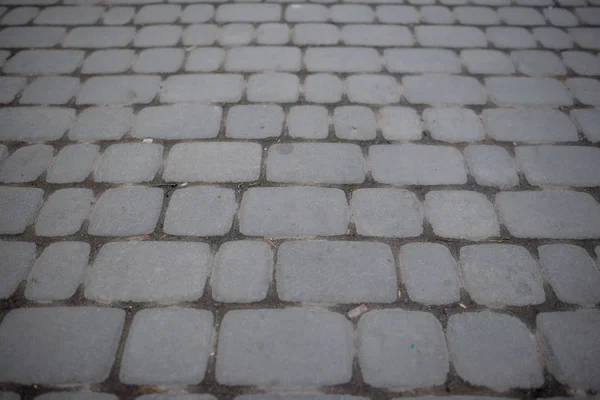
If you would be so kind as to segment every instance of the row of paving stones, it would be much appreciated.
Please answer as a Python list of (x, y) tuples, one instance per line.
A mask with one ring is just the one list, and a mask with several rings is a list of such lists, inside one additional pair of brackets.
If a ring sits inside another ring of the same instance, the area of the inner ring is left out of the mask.
[[(544, 384), (543, 365), (562, 383), (576, 389), (598, 389), (600, 380), (599, 350), (600, 312), (596, 310), (541, 313), (537, 315), (535, 334), (515, 316), (487, 311), (462, 313), (450, 316), (445, 329), (434, 315), (426, 312), (397, 310), (375, 310), (362, 315), (354, 327), (343, 315), (334, 312), (294, 308), (234, 310), (226, 313), (221, 321), (217, 339), (213, 314), (207, 310), (184, 308), (153, 308), (137, 312), (128, 331), (119, 367), (119, 380), (135, 385), (156, 384), (176, 385), (197, 384), (204, 379), (211, 352), (216, 352), (215, 374), (217, 382), (224, 385), (249, 385), (295, 387), (318, 387), (349, 382), (353, 375), (353, 361), (356, 356), (364, 382), (375, 387), (414, 388), (441, 385), (447, 380), (451, 362), (457, 374), (468, 383), (501, 391), (513, 388), (537, 388)], [(122, 309), (86, 307), (14, 309), (5, 316), (0, 327), (0, 381), (30, 384), (77, 384), (103, 382), (107, 377), (115, 360), (126, 314)], [(56, 345), (56, 337), (61, 337), (60, 346)]]
[[(348, 394), (327, 394), (316, 391), (310, 391), (301, 393), (289, 392), (267, 392), (260, 394), (237, 395), (234, 400), (369, 400), (369, 398), (363, 396)], [(117, 400), (119, 397), (111, 393), (97, 392), (92, 392), (85, 390), (80, 391), (62, 392), (49, 392), (35, 397), (36, 400)], [(151, 394), (137, 396), (135, 400), (217, 400), (217, 397), (210, 394), (194, 393), (178, 390), (167, 391)], [(441, 396), (406, 397), (402, 399), (415, 400), (511, 400), (511, 398), (499, 397), (454, 395), (445, 397)], [(0, 392), (0, 399), (5, 400), (20, 400), (19, 394), (12, 392)], [(535, 400), (550, 400), (550, 398), (538, 398)], [(577, 398), (563, 397), (566, 399), (577, 400)], [(594, 399), (594, 396), (588, 396), (587, 399)], [(400, 400), (400, 398), (396, 398), (392, 400)]]
[[(464, 151), (464, 156), (454, 147), (438, 145), (376, 145), (369, 147), (366, 161), (362, 149), (357, 144), (331, 143), (283, 143), (270, 146), (265, 160), (266, 180), (272, 182), (314, 184), (357, 184), (365, 182), (368, 171), (375, 182), (398, 185), (467, 185), (469, 171), (480, 186), (510, 187), (519, 185), (518, 170), (523, 173), (527, 182), (535, 186), (568, 186), (591, 187), (600, 185), (600, 149), (587, 146), (519, 146), (515, 148), (516, 162), (503, 147), (488, 145), (470, 145)], [(258, 143), (205, 142), (200, 143), (178, 143), (171, 148), (163, 165), (163, 145), (147, 143), (120, 143), (111, 145), (100, 155), (99, 146), (94, 144), (76, 144), (63, 147), (54, 158), (54, 147), (42, 144), (20, 147), (4, 160), (5, 147), (0, 144), (0, 182), (8, 183), (36, 182), (46, 171), (45, 180), (50, 183), (66, 184), (83, 182), (92, 175), (92, 181), (117, 184), (151, 182), (160, 170), (165, 182), (200, 181), (217, 182), (253, 181), (259, 179), (262, 165), (262, 149)], [(218, 155), (207, 156), (211, 151)]]
[[(374, 7), (367, 5), (336, 4), (329, 7), (318, 4), (295, 4), (284, 7), (284, 22), (322, 22), (331, 21), (335, 23), (368, 23), (376, 21), (384, 23), (419, 24), (452, 24), (456, 22), (465, 25), (500, 25), (535, 26), (544, 25), (548, 22), (554, 26), (600, 25), (600, 8), (592, 7), (576, 7), (572, 12), (566, 9), (547, 7), (540, 12), (532, 7), (501, 7), (494, 9), (490, 7), (458, 6), (450, 8), (446, 6), (426, 5), (418, 9), (412, 6), (402, 6), (382, 5)], [(215, 13), (215, 6), (207, 4), (189, 5), (182, 9), (181, 5), (170, 4), (166, 5), (145, 5), (137, 11), (132, 7), (107, 9), (100, 6), (62, 6), (48, 7), (41, 10), (36, 7), (20, 7), (10, 10), (0, 21), (0, 25), (27, 25), (31, 20), (34, 25), (93, 25), (101, 21), (107, 25), (144, 24), (174, 23), (179, 22), (183, 24), (208, 22), (214, 19), (217, 22), (229, 22), (250, 21), (254, 22), (281, 21), (283, 7), (276, 4), (255, 5), (231, 4), (218, 6)], [(0, 8), (0, 17), (4, 14), (7, 8)]]
[[(469, 4), (489, 6), (507, 6), (511, 5), (544, 7), (558, 5), (562, 7), (580, 7), (588, 5), (596, 6), (600, 6), (600, 0), (440, 0), (439, 3), (443, 5), (458, 5)], [(28, 0), (28, 6), (45, 6), (61, 4), (68, 5), (98, 5), (114, 7), (121, 5), (127, 5), (138, 6), (146, 4), (167, 3), (212, 3), (216, 4), (229, 2), (226, 0), (116, 0)], [(429, 5), (436, 4), (436, 0), (345, 0), (340, 3), (381, 4), (396, 4), (407, 3), (415, 5)], [(336, 2), (333, 0), (258, 0), (254, 0), (250, 3), (320, 3), (329, 4)], [(22, 6), (22, 0), (2, 0), (0, 4), (3, 6)], [(235, 0), (234, 3), (248, 3), (248, 0)]]
[[(415, 44), (415, 40), (424, 47), (470, 48), (488, 48), (488, 40), (495, 48), (534, 48), (538, 47), (536, 39), (545, 47), (557, 49), (571, 48), (575, 42), (580, 48), (593, 50), (600, 48), (597, 39), (600, 28), (594, 27), (569, 28), (565, 30), (552, 27), (543, 27), (533, 28), (533, 34), (523, 27), (496, 26), (485, 28), (485, 32), (479, 27), (442, 25), (418, 26), (414, 28), (415, 36), (407, 26), (358, 24), (342, 29), (344, 41), (359, 45), (380, 46), (411, 46)], [(200, 45), (205, 46), (214, 44), (220, 31), (218, 25), (208, 24), (198, 24), (190, 25), (185, 28), (179, 25), (162, 25), (144, 26), (136, 32), (136, 27), (126, 26), (102, 27), (74, 27), (67, 33), (66, 27), (6, 27), (0, 31), (0, 48), (51, 48), (60, 44), (65, 48), (100, 48), (127, 47), (133, 42), (134, 47), (165, 47), (174, 46), (181, 42), (185, 46)], [(335, 25), (322, 23), (301, 23), (295, 25), (292, 34), (295, 43), (303, 45), (319, 44), (328, 45), (337, 43), (340, 39), (340, 31)], [(281, 42), (281, 37), (289, 37), (289, 28), (283, 24), (275, 24), (263, 34), (265, 42)]]
[[(385, 243), (349, 241), (290, 241), (279, 244), (275, 267), (274, 254), (269, 243), (243, 240), (223, 243), (213, 258), (208, 244), (187, 242), (113, 242), (103, 245), (93, 263), (89, 265), (90, 245), (84, 242), (66, 241), (51, 244), (35, 259), (36, 247), (35, 243), (16, 241), (0, 241), (0, 249), (3, 253), (0, 298), (10, 298), (25, 279), (25, 299), (40, 302), (49, 302), (70, 299), (82, 284), (85, 298), (104, 303), (119, 301), (173, 303), (198, 300), (203, 296), (206, 282), (210, 278), (211, 296), (215, 301), (229, 303), (249, 303), (265, 300), (272, 285), (281, 301), (337, 304), (358, 303), (393, 303), (403, 295), (398, 290), (398, 276), (411, 300), (426, 305), (452, 304), (461, 301), (460, 289), (464, 286), (474, 303), (491, 308), (538, 305), (546, 301), (544, 282), (548, 282), (559, 300), (567, 304), (594, 305), (600, 302), (600, 272), (598, 265), (585, 249), (574, 245), (556, 244), (538, 246), (539, 265), (524, 247), (507, 244), (483, 244), (460, 247), (458, 264), (446, 246), (433, 243), (410, 243), (399, 247), (397, 267), (390, 247)], [(595, 250), (600, 257), (600, 245)]]
[[(247, 189), (238, 208), (234, 189), (209, 186), (199, 186), (176, 190), (171, 197), (161, 229), (167, 234), (182, 236), (209, 236), (222, 235), (231, 231), (236, 211), (241, 234), (249, 236), (284, 237), (338, 236), (347, 234), (351, 218), (359, 234), (366, 236), (387, 237), (419, 237), (423, 232), (424, 216), (432, 226), (434, 235), (444, 238), (482, 240), (500, 235), (500, 221), (505, 225), (512, 236), (520, 238), (548, 238), (583, 239), (600, 237), (600, 208), (594, 198), (587, 193), (564, 190), (502, 192), (495, 196), (496, 209), (484, 194), (472, 191), (434, 190), (426, 194), (423, 206), (412, 192), (402, 189), (360, 189), (354, 192), (349, 207), (344, 193), (341, 189), (310, 187), (271, 187)], [(155, 233), (165, 195), (162, 189), (137, 186), (107, 189), (101, 194), (93, 207), (94, 195), (90, 189), (62, 189), (53, 193), (44, 204), (42, 188), (0, 187), (0, 203), (5, 211), (0, 217), (0, 233), (13, 235), (23, 233), (34, 221), (36, 234), (50, 237), (71, 235), (80, 231), (83, 224), (89, 218), (87, 233), (96, 236), (131, 236)]]
[[(264, 139), (281, 137), (284, 132), (292, 139), (311, 139), (373, 140), (379, 137), (392, 142), (421, 141), (425, 129), (432, 139), (450, 143), (473, 142), (492, 139), (498, 142), (537, 143), (578, 142), (578, 129), (585, 139), (593, 143), (600, 142), (600, 111), (596, 109), (574, 109), (567, 115), (558, 110), (542, 109), (484, 109), (479, 116), (471, 109), (455, 108), (425, 108), (420, 117), (415, 109), (407, 107), (385, 107), (375, 110), (360, 106), (337, 106), (331, 115), (324, 106), (292, 106), (286, 114), (282, 107), (274, 105), (235, 105), (229, 108), (224, 119), (222, 107), (185, 104), (144, 107), (136, 116), (130, 107), (89, 107), (75, 116), (75, 110), (54, 108), (7, 108), (0, 110), (0, 141), (57, 141), (65, 136), (69, 141), (86, 142), (131, 139), (187, 140), (217, 138), (224, 124), (224, 136), (233, 139)], [(0, 161), (8, 157), (8, 149), (0, 146)], [(92, 160), (82, 172), (84, 179), (91, 172)], [(96, 147), (71, 147), (71, 149), (92, 149)], [(335, 92), (328, 92), (329, 99), (334, 100)], [(45, 168), (41, 170), (32, 179), (36, 179)]]

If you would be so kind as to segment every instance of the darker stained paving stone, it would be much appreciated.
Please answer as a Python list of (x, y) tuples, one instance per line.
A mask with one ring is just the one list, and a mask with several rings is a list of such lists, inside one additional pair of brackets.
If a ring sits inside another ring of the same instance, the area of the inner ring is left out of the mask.
[(125, 312), (119, 309), (88, 307), (55, 307), (51, 308), (23, 308), (14, 310), (8, 313), (0, 325), (0, 381), (24, 384), (46, 384), (50, 385), (69, 384), (88, 384), (102, 382), (107, 378), (114, 361), (124, 322)]
[(8, 298), (14, 293), (21, 282), (27, 278), (31, 267), (35, 259), (36, 246), (35, 243), (16, 241), (4, 241), (0, 240), (0, 253), (3, 257), (0, 257), (0, 299), (4, 299)]
[(0, 210), (3, 210), (0, 214), (0, 234), (19, 234), (24, 232), (27, 228), (33, 222), (36, 215), (43, 203), (44, 190), (37, 188), (9, 187), (0, 187)]
[(542, 386), (544, 382), (540, 360), (536, 346), (531, 333), (521, 321), (512, 316), (486, 311), (457, 314), (452, 316), (448, 319), (447, 332), (448, 347), (456, 370), (459, 376), (471, 384), (486, 386), (499, 391), (503, 391), (513, 388), (534, 388)]
[(550, 373), (556, 377), (558, 381), (574, 389), (595, 390), (600, 389), (600, 311), (593, 309), (575, 311), (542, 313), (537, 316), (537, 335), (546, 359)]
[(227, 385), (257, 385), (261, 386), (310, 387), (348, 383), (352, 376), (353, 344), (351, 323), (342, 315), (327, 311), (320, 311), (294, 308), (276, 309), (233, 310), (228, 312), (221, 323), (216, 365), (216, 378), (219, 383)]

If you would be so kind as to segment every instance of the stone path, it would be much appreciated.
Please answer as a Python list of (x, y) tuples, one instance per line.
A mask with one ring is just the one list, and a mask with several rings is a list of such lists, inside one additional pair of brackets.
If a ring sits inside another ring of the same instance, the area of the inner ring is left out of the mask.
[(272, 0), (253, 2), (183, 0), (0, 0), (0, 400), (310, 400), (391, 400), (395, 398), (438, 396), (451, 400), (526, 399), (596, 395), (600, 389), (600, 108), (600, 0)]

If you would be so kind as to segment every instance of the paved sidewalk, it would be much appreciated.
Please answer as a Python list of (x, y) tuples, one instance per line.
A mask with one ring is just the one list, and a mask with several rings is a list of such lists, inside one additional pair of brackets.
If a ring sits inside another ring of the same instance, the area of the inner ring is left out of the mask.
[(395, 398), (438, 396), (453, 400), (516, 399), (597, 396), (600, 388), (600, 60), (600, 0), (275, 0), (242, 2), (207, 0), (0, 0), (0, 367), (0, 400), (310, 400), (391, 400)]

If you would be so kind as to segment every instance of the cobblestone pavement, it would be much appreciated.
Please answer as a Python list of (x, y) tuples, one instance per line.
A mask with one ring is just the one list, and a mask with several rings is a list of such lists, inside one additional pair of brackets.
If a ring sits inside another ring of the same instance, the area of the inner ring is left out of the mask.
[(600, 65), (600, 0), (268, 0), (264, 2), (181, 0), (0, 0), (0, 400), (385, 400), (438, 396), (447, 400), (534, 399), (599, 395), (600, 385)]

